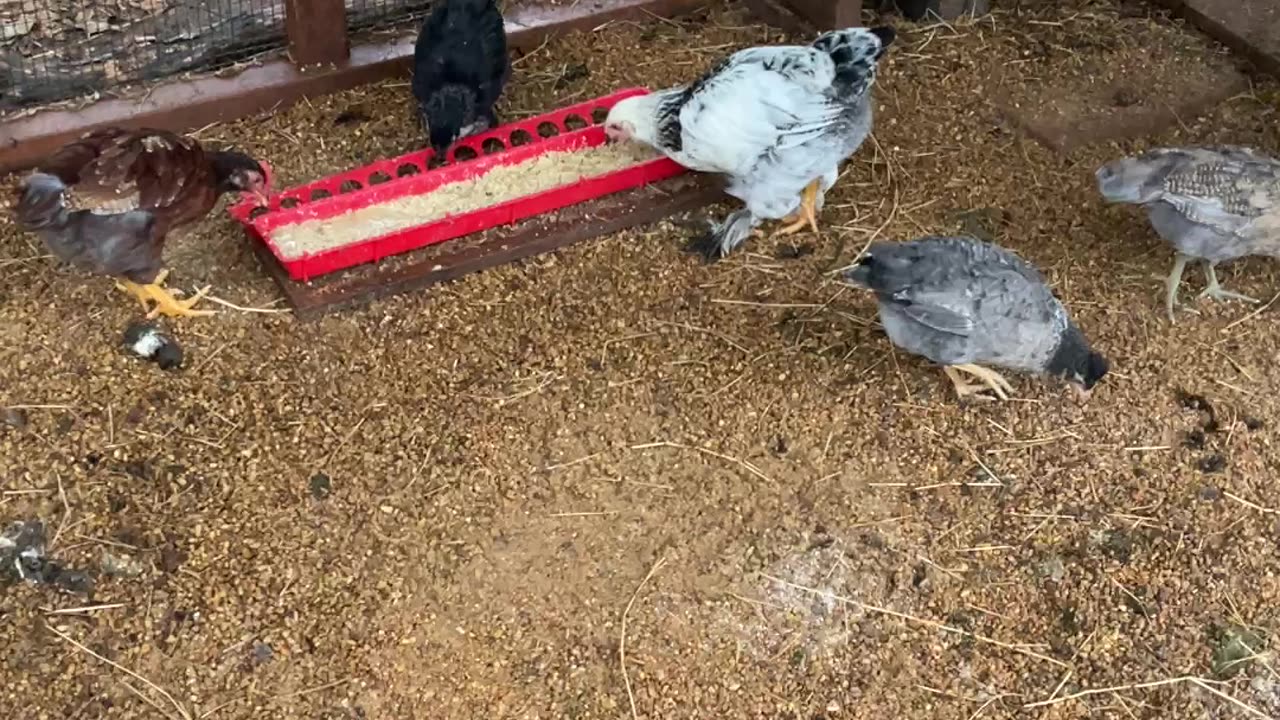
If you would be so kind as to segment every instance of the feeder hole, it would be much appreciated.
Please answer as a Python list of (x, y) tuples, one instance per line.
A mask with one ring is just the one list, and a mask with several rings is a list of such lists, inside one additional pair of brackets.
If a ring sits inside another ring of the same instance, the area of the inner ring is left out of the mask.
[(513, 147), (525, 145), (532, 141), (532, 136), (527, 131), (518, 129), (513, 132), (510, 137), (510, 143)]
[(302, 203), (297, 197), (289, 197), (283, 199), (280, 204), (282, 209), (291, 209), (296, 207)]
[(487, 138), (482, 144), (482, 150), (487, 155), (503, 151), (505, 147), (501, 140), (494, 138)]
[(433, 170), (442, 167), (448, 164), (446, 158), (442, 155), (435, 155), (430, 158), (427, 163), (427, 170)]
[(321, 200), (332, 196), (331, 192), (323, 188), (319, 188), (312, 191), (310, 195), (311, 200), (314, 201)]
[(410, 163), (404, 163), (397, 167), (397, 177), (405, 177), (418, 174), (422, 171), (417, 165)]
[(567, 129), (571, 131), (575, 131), (587, 127), (588, 123), (580, 116), (576, 114), (571, 114), (565, 118), (564, 124)]
[(469, 147), (464, 146), (456, 149), (453, 154), (454, 161), (459, 162), (464, 162), (472, 160), (478, 157), (478, 153), (473, 149)]
[(603, 107), (597, 107), (592, 112), (592, 119), (595, 124), (599, 124), (604, 123), (607, 118), (610, 109)]
[(342, 183), (339, 189), (340, 193), (349, 193), (363, 188), (363, 185), (359, 182), (352, 179), (348, 179)]
[(254, 208), (250, 211), (248, 216), (251, 221), (269, 212), (268, 208), (260, 206)]
[(372, 174), (369, 178), (369, 185), (378, 185), (392, 180), (391, 176), (384, 172), (379, 171)]
[(548, 138), (556, 136), (560, 133), (559, 128), (554, 124), (548, 121), (544, 121), (537, 126), (538, 135), (543, 138)]

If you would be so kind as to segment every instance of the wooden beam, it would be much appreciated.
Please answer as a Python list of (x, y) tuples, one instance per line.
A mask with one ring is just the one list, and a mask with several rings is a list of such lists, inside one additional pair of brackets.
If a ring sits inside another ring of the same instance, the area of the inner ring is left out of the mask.
[(791, 7), (796, 13), (810, 22), (817, 30), (824, 31), (861, 25), (862, 0), (785, 0), (785, 4)]
[(350, 56), (350, 44), (347, 33), (345, 0), (285, 0), (285, 28), (288, 39), (289, 54), (294, 63), (300, 66), (327, 64), (335, 65), (347, 62)]

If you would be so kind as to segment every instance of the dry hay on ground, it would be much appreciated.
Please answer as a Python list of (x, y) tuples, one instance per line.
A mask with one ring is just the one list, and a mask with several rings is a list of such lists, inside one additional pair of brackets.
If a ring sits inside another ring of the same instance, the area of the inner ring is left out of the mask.
[[(1247, 94), (1146, 142), (1054, 154), (1007, 131), (997, 119), (990, 67), (1012, 68), (1002, 82), (1045, 82), (1036, 52), (1064, 53), (1083, 37), (1143, 44), (1143, 17), (1119, 22), (1111, 2), (1076, 2), (1035, 15), (906, 30), (879, 81), (877, 131), (828, 198), (823, 235), (756, 241), (711, 267), (677, 251), (689, 230), (661, 223), (306, 325), (285, 316), (229, 313), (178, 327), (192, 366), (169, 376), (113, 348), (134, 309), (107, 284), (53, 269), (37, 247), (8, 228), (0, 236), (0, 379), (15, 427), (0, 428), (4, 518), (41, 517), (61, 534), (54, 553), (73, 567), (112, 567), (91, 602), (111, 607), (52, 617), (44, 610), (90, 603), (26, 585), (5, 590), (3, 707), (30, 717), (157, 717), (130, 687), (177, 716), (156, 690), (70, 645), (57, 631), (163, 688), (196, 717), (628, 717), (628, 680), (640, 717), (1012, 718), (1258, 717), (1189, 681), (1084, 695), (1036, 710), (1022, 706), (1096, 689), (1220, 673), (1228, 684), (1208, 686), (1264, 713), (1280, 714), (1271, 654), (1278, 592), (1276, 311), (1205, 303), (1170, 327), (1157, 300), (1172, 255), (1131, 208), (1104, 208), (1092, 188), (1092, 168), (1115, 153), (1155, 143), (1243, 142), (1280, 150), (1274, 106)], [(964, 226), (992, 236), (1040, 265), (1115, 367), (1085, 408), (1052, 386), (1020, 379), (1015, 403), (958, 406), (938, 370), (889, 349), (870, 301), (824, 276), (876, 233), (894, 239)], [(550, 44), (519, 62), (504, 114), (522, 117), (629, 85), (684, 81), (732, 48), (782, 39), (730, 9), (691, 21), (618, 24)], [(403, 83), (386, 83), (204, 132), (267, 156), (290, 184), (404, 152), (422, 141), (406, 112)], [(219, 215), (170, 245), (174, 285), (204, 285), (245, 306), (275, 298), (232, 221)], [(1268, 299), (1280, 289), (1275, 261), (1248, 260), (1223, 269), (1228, 287)], [(618, 656), (627, 605), (625, 682)], [(335, 125), (353, 107), (373, 119)]]

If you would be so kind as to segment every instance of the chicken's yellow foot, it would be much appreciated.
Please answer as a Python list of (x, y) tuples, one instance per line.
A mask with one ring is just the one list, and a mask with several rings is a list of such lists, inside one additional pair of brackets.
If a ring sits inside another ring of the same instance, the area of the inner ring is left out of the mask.
[(819, 233), (816, 217), (816, 209), (817, 195), (821, 179), (815, 179), (802, 191), (800, 207), (797, 212), (784, 218), (783, 222), (795, 221), (791, 224), (776, 231), (774, 235), (789, 235), (799, 231), (807, 225), (812, 229), (815, 234)]
[[(971, 364), (963, 364), (951, 366), (944, 366), (944, 370), (955, 386), (959, 397), (974, 396), (982, 398), (987, 398), (980, 393), (989, 388), (999, 400), (1006, 400), (1015, 393), (1012, 385), (1000, 374), (987, 368)], [(966, 373), (982, 381), (982, 385), (971, 385), (963, 382), (960, 376), (960, 372)]]
[(162, 314), (169, 317), (189, 317), (214, 315), (214, 311), (198, 310), (191, 309), (210, 291), (210, 286), (201, 289), (195, 295), (188, 299), (179, 301), (163, 287), (157, 283), (141, 286), (151, 299), (155, 301), (156, 305), (146, 316), (150, 319)]
[(132, 294), (140, 303), (144, 311), (150, 311), (149, 302), (151, 298), (144, 286), (142, 286), (127, 280), (117, 280), (116, 287), (121, 290)]

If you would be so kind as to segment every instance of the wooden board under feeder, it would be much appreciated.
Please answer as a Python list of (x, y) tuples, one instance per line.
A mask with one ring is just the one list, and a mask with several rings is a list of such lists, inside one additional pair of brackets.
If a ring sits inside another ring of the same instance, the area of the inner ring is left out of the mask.
[(595, 199), (508, 225), (328, 275), (303, 283), (292, 280), (283, 266), (263, 243), (252, 243), (265, 268), (278, 285), (296, 316), (307, 321), (336, 310), (366, 304), (375, 300), (416, 290), (474, 272), (564, 247), (573, 243), (609, 234), (710, 205), (724, 198), (721, 181), (709, 175), (687, 174)]

